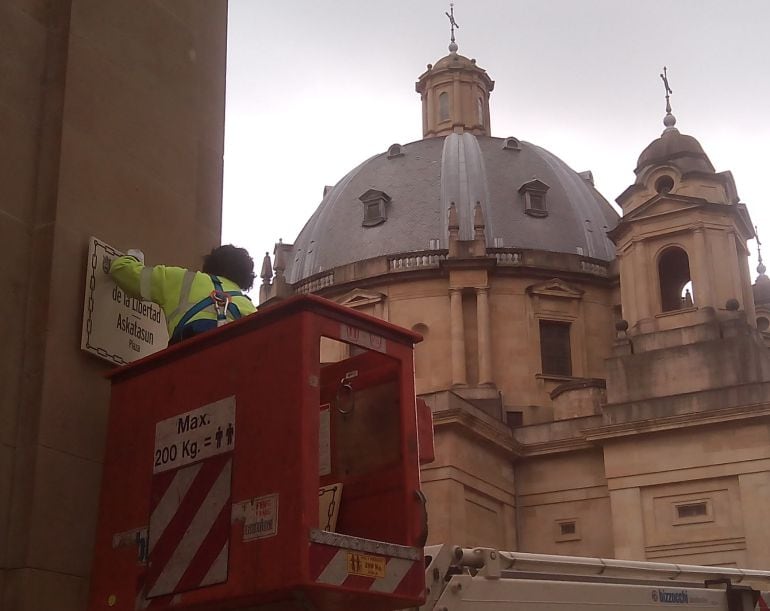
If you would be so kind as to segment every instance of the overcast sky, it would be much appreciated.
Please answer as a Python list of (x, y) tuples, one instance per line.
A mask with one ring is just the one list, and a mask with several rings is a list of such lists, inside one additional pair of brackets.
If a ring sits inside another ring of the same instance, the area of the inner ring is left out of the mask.
[[(766, 241), (765, 259), (770, 262), (770, 177), (770, 0), (456, 0), (455, 7), (459, 53), (476, 59), (496, 83), (490, 102), (492, 136), (512, 136), (545, 147), (577, 171), (592, 170), (598, 190), (611, 202), (634, 180), (633, 169), (643, 148), (661, 134), (665, 103), (660, 73), (667, 64), (677, 129), (698, 139), (718, 171), (732, 170), (741, 197)], [(397, 142), (405, 144), (422, 138), (421, 103), (413, 84), (426, 67), (449, 53), (448, 2), (436, 0), (284, 0), (278, 1), (229, 0), (223, 240), (248, 247), (258, 264), (279, 238), (291, 244), (321, 200), (324, 185), (333, 185), (360, 162)]]

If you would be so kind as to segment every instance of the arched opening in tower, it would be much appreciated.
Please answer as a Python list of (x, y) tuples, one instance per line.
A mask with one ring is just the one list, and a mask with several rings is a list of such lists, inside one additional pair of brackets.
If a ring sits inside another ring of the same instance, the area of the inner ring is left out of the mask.
[(691, 280), (688, 255), (684, 250), (678, 247), (672, 247), (665, 250), (661, 255), (658, 262), (658, 267), (660, 287), (661, 307), (663, 312), (678, 310), (693, 305)]

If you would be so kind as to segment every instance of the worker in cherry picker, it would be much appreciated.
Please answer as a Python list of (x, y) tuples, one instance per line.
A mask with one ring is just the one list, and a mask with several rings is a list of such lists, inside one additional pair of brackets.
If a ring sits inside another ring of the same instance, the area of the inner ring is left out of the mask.
[(193, 271), (178, 267), (159, 265), (145, 267), (143, 251), (132, 249), (125, 255), (112, 260), (110, 274), (120, 288), (133, 297), (154, 302), (161, 307), (166, 317), (171, 345), (255, 312), (256, 308), (244, 292), (252, 288), (254, 277), (253, 260), (246, 249), (227, 244), (213, 249), (203, 260), (202, 271)]

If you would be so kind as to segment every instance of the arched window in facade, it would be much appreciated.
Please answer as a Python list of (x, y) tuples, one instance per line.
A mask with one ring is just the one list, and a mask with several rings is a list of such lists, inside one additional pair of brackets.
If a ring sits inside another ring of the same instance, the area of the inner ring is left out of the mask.
[(444, 121), (449, 119), (449, 95), (446, 91), (439, 94), (439, 120)]
[(477, 98), (477, 110), (478, 124), (481, 126), (485, 125), (484, 124), (483, 107), (483, 103), (481, 97)]
[[(690, 268), (688, 255), (684, 250), (678, 247), (670, 247), (661, 254), (658, 263), (661, 302), (662, 312), (678, 310), (692, 305)], [(686, 292), (690, 297), (684, 296)]]

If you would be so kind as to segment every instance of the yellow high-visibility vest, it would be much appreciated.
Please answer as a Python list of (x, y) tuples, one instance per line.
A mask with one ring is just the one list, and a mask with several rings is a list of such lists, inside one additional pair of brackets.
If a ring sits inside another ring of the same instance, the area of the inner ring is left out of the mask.
[[(110, 269), (110, 275), (125, 292), (134, 297), (151, 301), (159, 305), (165, 314), (170, 338), (172, 337), (177, 326), (188, 310), (212, 294), (214, 287), (211, 277), (205, 273), (187, 270), (183, 268), (162, 265), (146, 266), (132, 256), (122, 256), (113, 260)], [(230, 299), (243, 316), (254, 313), (257, 309), (246, 295), (235, 295)], [(217, 320), (217, 314), (213, 304), (194, 315), (187, 323), (199, 320)], [(240, 287), (234, 282), (220, 275), (223, 291), (241, 291)], [(228, 312), (227, 319), (232, 320), (232, 315)]]

